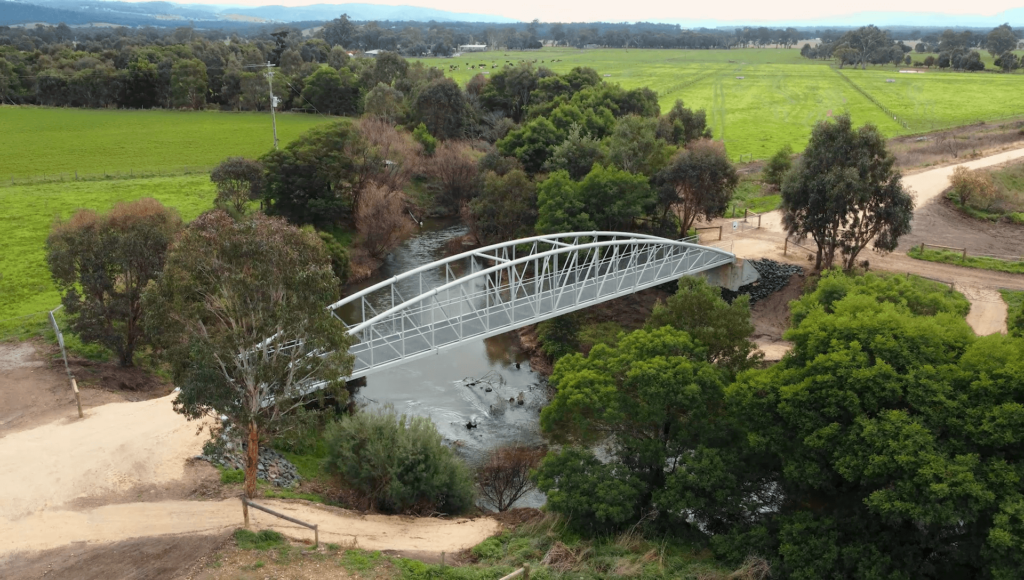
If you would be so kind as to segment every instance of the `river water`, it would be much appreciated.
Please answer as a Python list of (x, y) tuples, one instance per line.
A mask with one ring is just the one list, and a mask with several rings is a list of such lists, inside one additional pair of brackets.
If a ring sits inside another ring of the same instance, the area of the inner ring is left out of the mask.
[[(379, 371), (367, 377), (367, 384), (354, 395), (356, 404), (371, 409), (391, 404), (399, 413), (430, 417), (444, 438), (472, 464), (493, 446), (516, 442), (531, 445), (542, 443), (538, 422), (540, 409), (546, 402), (546, 385), (542, 377), (530, 370), (528, 357), (517, 351), (511, 336), (506, 334), (486, 339), (475, 339), (438, 354)], [(419, 233), (404, 242), (390, 254), (374, 278), (346, 288), (348, 294), (446, 256), (446, 243), (467, 233), (466, 227), (457, 223), (427, 220)], [(423, 287), (431, 288), (445, 284), (443, 272), (439, 270), (424, 274)], [(545, 501), (542, 493), (534, 492), (517, 502), (516, 507), (538, 507)], [(360, 314), (353, 311), (338, 311), (346, 321), (358, 319)], [(412, 287), (402, 295), (408, 298), (417, 295)], [(523, 404), (517, 403), (521, 393)]]

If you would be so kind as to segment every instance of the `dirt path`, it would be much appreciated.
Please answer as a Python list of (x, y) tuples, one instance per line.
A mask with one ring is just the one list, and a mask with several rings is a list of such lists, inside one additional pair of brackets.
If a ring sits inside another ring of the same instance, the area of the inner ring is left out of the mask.
[[(953, 283), (971, 302), (971, 310), (966, 320), (979, 336), (1006, 330), (1007, 307), (998, 292), (1000, 288), (1024, 290), (1024, 276), (916, 260), (905, 255), (906, 250), (922, 242), (969, 248), (971, 252), (1011, 255), (1024, 253), (1024, 228), (1008, 224), (983, 223), (964, 217), (943, 203), (941, 194), (949, 185), (948, 179), (957, 165), (950, 165), (905, 176), (904, 182), (913, 193), (917, 206), (912, 224), (912, 233), (904, 238), (896, 252), (883, 256), (870, 252), (861, 255), (870, 262), (872, 269), (923, 276)], [(736, 255), (746, 258), (768, 258), (811, 266), (807, 259), (808, 251), (791, 247), (787, 255), (783, 255), (785, 235), (781, 220), (781, 212), (777, 210), (762, 215), (759, 229), (732, 234), (733, 218), (716, 220), (711, 225), (723, 225), (724, 240)], [(1024, 149), (1016, 149), (961, 164), (973, 169), (998, 165), (1024, 157)], [(779, 348), (766, 343), (775, 355)]]
[[(46, 510), (15, 520), (0, 519), (0, 556), (21, 551), (45, 550), (77, 542), (108, 543), (127, 539), (174, 534), (220, 534), (242, 526), (241, 504), (236, 498), (213, 502), (176, 501), (116, 504), (83, 511)], [(454, 552), (471, 547), (499, 531), (501, 525), (492, 518), (448, 519), (366, 515), (307, 502), (261, 499), (260, 504), (298, 519), (320, 525), (320, 542), (329, 542), (374, 550), (403, 550), (433, 552)], [(254, 529), (270, 528), (295, 538), (312, 538), (312, 531), (251, 508), (250, 515)]]

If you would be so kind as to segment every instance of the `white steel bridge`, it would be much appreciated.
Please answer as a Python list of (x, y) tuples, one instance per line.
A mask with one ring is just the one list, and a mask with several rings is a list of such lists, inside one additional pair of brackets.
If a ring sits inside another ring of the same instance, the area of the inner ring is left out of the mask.
[[(424, 265), (369, 287), (328, 307), (358, 341), (349, 351), (354, 357), (353, 380), (410, 360), (437, 354), (464, 341), (482, 339), (694, 274), (718, 269), (718, 280), (737, 260), (732, 253), (688, 240), (676, 241), (649, 235), (604, 231), (554, 234), (521, 239), (469, 251)], [(757, 276), (739, 267), (739, 274), (725, 274), (745, 284)]]

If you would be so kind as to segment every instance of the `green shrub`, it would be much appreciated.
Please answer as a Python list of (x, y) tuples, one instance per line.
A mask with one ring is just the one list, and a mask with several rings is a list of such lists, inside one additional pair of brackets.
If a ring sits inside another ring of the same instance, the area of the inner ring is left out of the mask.
[(424, 147), (425, 154), (429, 156), (433, 154), (437, 146), (437, 139), (431, 135), (424, 123), (420, 123), (412, 133), (413, 138)]
[(791, 146), (786, 144), (775, 153), (768, 161), (763, 171), (763, 181), (777, 189), (781, 187), (783, 179), (792, 166), (792, 162), (791, 157), (793, 153)]
[(620, 337), (625, 330), (621, 325), (615, 322), (608, 321), (606, 322), (594, 323), (584, 326), (580, 331), (578, 335), (579, 343), (583, 350), (588, 350), (598, 344), (606, 344), (613, 347), (617, 345)]
[(1007, 321), (1008, 335), (1024, 338), (1024, 291), (1018, 291), (1002, 290), (1001, 293), (1008, 307)]
[(220, 478), (221, 483), (227, 484), (236, 483), (244, 483), (244, 470), (237, 470), (225, 469), (221, 471)]
[(905, 277), (897, 275), (878, 275), (871, 273), (860, 276), (847, 275), (837, 270), (830, 270), (823, 273), (815, 289), (790, 305), (792, 326), (797, 327), (813, 308), (820, 307), (830, 314), (833, 304), (849, 295), (868, 295), (881, 303), (890, 302), (905, 308), (914, 315), (925, 316), (947, 313), (963, 317), (970, 311), (970, 304), (962, 294), (952, 290), (944, 284), (917, 277)]
[(472, 478), (468, 467), (442, 441), (442, 437), (428, 418), (399, 415), (390, 406), (378, 411), (362, 412), (329, 425), (326, 431), (327, 456), (325, 467), (328, 473), (339, 475), (348, 486), (362, 494), (378, 509), (385, 512), (438, 511), (445, 513), (460, 513), (470, 508), (474, 500)]
[(239, 548), (245, 550), (255, 550), (264, 551), (285, 544), (283, 535), (273, 530), (262, 530), (258, 532), (254, 532), (244, 529), (237, 529), (234, 533), (235, 540)]
[(496, 560), (502, 557), (503, 551), (500, 541), (496, 538), (488, 538), (487, 540), (471, 548), (471, 553), (480, 560)]
[(343, 284), (347, 283), (350, 273), (350, 258), (347, 250), (332, 234), (322, 231), (318, 231), (317, 234), (324, 242), (332, 263), (332, 268), (335, 274)]

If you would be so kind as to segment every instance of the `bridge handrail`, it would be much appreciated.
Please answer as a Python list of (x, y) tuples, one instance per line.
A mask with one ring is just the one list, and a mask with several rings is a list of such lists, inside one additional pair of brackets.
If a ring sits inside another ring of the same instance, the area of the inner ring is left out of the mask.
[[(605, 231), (595, 231), (591, 232), (570, 232), (554, 234), (548, 234), (504, 242), (464, 252), (412, 269), (380, 282), (342, 299), (328, 306), (328, 310), (335, 310), (357, 299), (419, 273), (482, 253), (513, 246), (536, 242), (554, 241), (563, 238), (587, 236), (596, 237), (605, 236), (626, 237), (631, 240), (642, 239), (656, 240), (660, 242), (674, 241), (652, 235)], [(583, 247), (579, 244), (572, 247)], [(532, 257), (540, 254), (532, 254)]]
[[(539, 253), (521, 257), (507, 262), (503, 262), (460, 278), (435, 288), (399, 304), (368, 319), (349, 329), (349, 334), (353, 335), (389, 316), (404, 309), (411, 304), (421, 301), (425, 296), (437, 294), (463, 284), (468, 280), (481, 277), (538, 259), (575, 251), (633, 244), (638, 243), (665, 245), (712, 252), (734, 260), (736, 256), (722, 249), (685, 242), (681, 242), (655, 236), (638, 235), (637, 238), (588, 243), (556, 248)], [(439, 264), (449, 262), (446, 260), (433, 263), (429, 266), (435, 267)], [(534, 237), (518, 241), (521, 243), (533, 241)]]

